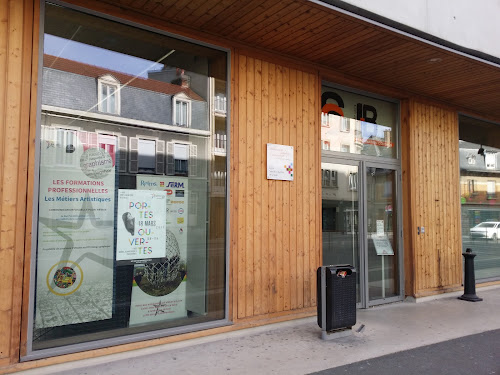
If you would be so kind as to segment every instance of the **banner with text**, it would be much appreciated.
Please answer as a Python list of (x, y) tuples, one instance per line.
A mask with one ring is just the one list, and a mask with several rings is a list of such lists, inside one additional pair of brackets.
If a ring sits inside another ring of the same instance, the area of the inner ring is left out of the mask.
[(113, 282), (115, 179), (115, 146), (109, 142), (101, 144), (95, 141), (92, 148), (87, 142), (91, 135), (97, 140), (97, 134), (42, 126), (41, 142), (40, 181), (36, 297), (36, 308), (35, 328), (43, 328), (108, 319), (112, 316)]

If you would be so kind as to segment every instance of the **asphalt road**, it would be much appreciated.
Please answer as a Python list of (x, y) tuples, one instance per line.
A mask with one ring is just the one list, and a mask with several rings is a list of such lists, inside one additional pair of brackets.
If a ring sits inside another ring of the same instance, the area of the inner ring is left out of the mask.
[(372, 359), (313, 373), (317, 375), (338, 375), (343, 374), (355, 375), (359, 374), (366, 375), (443, 375), (473, 375), (500, 374), (500, 330), (495, 330), (464, 337), (418, 348), (395, 353)]

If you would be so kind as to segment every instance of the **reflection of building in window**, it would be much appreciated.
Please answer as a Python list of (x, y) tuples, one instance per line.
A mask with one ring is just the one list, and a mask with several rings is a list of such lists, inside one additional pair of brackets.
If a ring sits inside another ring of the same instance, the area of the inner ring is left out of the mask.
[(191, 102), (188, 96), (183, 93), (179, 93), (173, 97), (173, 119), (174, 125), (188, 127), (191, 125)]
[(323, 169), (322, 172), (322, 186), (325, 187), (338, 187), (337, 172), (338, 171)]
[(214, 146), (214, 152), (218, 153), (223, 154), (226, 152), (227, 144), (227, 138), (226, 134), (220, 132), (216, 132), (214, 135), (214, 140), (213, 138)]
[(329, 187), (330, 185), (330, 171), (328, 170), (322, 170), (322, 186), (325, 187)]
[(391, 147), (393, 146), (391, 140), (391, 130), (384, 130), (384, 137), (385, 147)]
[(350, 146), (348, 145), (343, 144), (342, 146), (341, 144), (341, 152), (344, 152), (349, 153), (350, 151)]
[(331, 145), (330, 141), (326, 141), (322, 140), (321, 143), (322, 141), (322, 149), (325, 150), (331, 150)]
[(167, 142), (167, 175), (186, 176), (197, 176), (197, 145), (177, 142)]
[(174, 171), (175, 175), (180, 176), (188, 176), (188, 161), (189, 163), (188, 145), (184, 144), (180, 144), (176, 143), (174, 146)]
[(83, 131), (77, 128), (72, 129), (48, 126), (42, 126), (42, 147), (47, 149), (53, 147), (56, 153), (42, 153), (42, 164), (46, 166), (73, 167), (80, 167), (80, 162), (79, 157), (74, 158), (74, 154), (77, 150), (78, 145), (82, 146), (84, 151), (90, 148), (101, 148), (107, 151), (112, 159), (113, 165), (115, 165), (116, 159), (117, 136), (111, 135), (99, 134), (95, 132), (91, 132)]
[(112, 76), (108, 74), (108, 75), (103, 76), (98, 79), (98, 110), (101, 112), (113, 114), (120, 114), (120, 98), (119, 81)]
[(188, 222), (190, 226), (196, 226), (198, 223), (198, 192), (191, 191), (189, 192), (188, 209)]
[(469, 165), (475, 165), (476, 163), (476, 155), (472, 154), (469, 154), (466, 158)]
[(350, 118), (345, 117), (341, 117), (341, 126), (340, 130), (344, 132), (349, 132), (350, 130)]
[(76, 143), (77, 137), (80, 132), (74, 129), (68, 129), (45, 126), (42, 126), (42, 132), (41, 137), (42, 143), (41, 145), (44, 150), (55, 149), (55, 152), (42, 152), (42, 159), (41, 164), (45, 166), (76, 167), (78, 167), (79, 160), (78, 160), (72, 156), (76, 149)]
[(191, 215), (197, 215), (198, 199), (198, 193), (196, 192), (190, 192), (189, 195), (189, 204), (188, 208), (190, 216)]
[(138, 172), (147, 173), (154, 173), (155, 171), (156, 144), (154, 140), (139, 139), (138, 144)]
[(326, 113), (322, 112), (321, 115), (321, 125), (324, 126), (328, 127), (329, 123), (328, 119), (329, 117), (330, 116)]
[(69, 157), (75, 151), (76, 145), (76, 139), (77, 133), (75, 130), (67, 129), (56, 129), (56, 165), (65, 166), (69, 166), (74, 165), (78, 162), (77, 158)]
[(223, 192), (225, 191), (226, 181), (226, 172), (224, 171), (213, 171), (212, 174), (212, 192)]
[(392, 181), (385, 181), (384, 186), (384, 198), (392, 197)]
[(376, 199), (376, 194), (375, 196), (376, 188), (376, 184), (372, 182), (371, 183), (367, 183), (367, 197), (369, 201), (372, 201)]
[(353, 191), (357, 191), (358, 175), (358, 173), (350, 173), (349, 176), (349, 190)]
[(488, 180), (487, 183), (487, 199), (496, 199), (496, 181), (492, 180)]
[(113, 135), (99, 134), (97, 134), (97, 138), (98, 146), (108, 152), (112, 160), (112, 162), (115, 167), (116, 164), (116, 155), (117, 137)]
[(214, 98), (214, 111), (220, 114), (226, 114), (227, 110), (227, 98), (224, 96), (220, 95), (216, 95)]
[(165, 142), (161, 140), (151, 139), (146, 139), (131, 137), (129, 140), (129, 173), (145, 173), (164, 174), (164, 154)]
[(496, 153), (489, 152), (485, 152), (485, 159), (486, 169), (496, 169)]
[(470, 194), (474, 194), (475, 192), (475, 180), (473, 180), (469, 179), (468, 182), (468, 193)]

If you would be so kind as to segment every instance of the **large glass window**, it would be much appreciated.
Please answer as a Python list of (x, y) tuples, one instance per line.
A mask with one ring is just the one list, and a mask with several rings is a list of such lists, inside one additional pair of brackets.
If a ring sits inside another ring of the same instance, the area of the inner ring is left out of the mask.
[(476, 279), (500, 278), (500, 163), (500, 144), (495, 136), (500, 130), (499, 125), (460, 116), (460, 134), (459, 149), (462, 234), (463, 251), (470, 247), (476, 255), (475, 262), (475, 275)]
[(226, 317), (225, 233), (226, 223), (226, 146), (221, 147), (219, 140), (226, 139), (227, 112), (214, 107), (215, 98), (227, 98), (227, 56), (225, 52), (111, 21), (56, 5), (46, 4), (45, 9), (40, 132), (39, 181), (36, 246), (36, 273), (31, 351), (58, 348), (68, 349), (71, 345), (126, 335), (148, 333), (148, 337), (166, 335), (182, 327), (222, 320)]
[(392, 102), (356, 94), (325, 85), (322, 88), (322, 104), (321, 137), (323, 150), (333, 151), (379, 157), (392, 158), (397, 158), (397, 135), (396, 131), (398, 118), (397, 104)]

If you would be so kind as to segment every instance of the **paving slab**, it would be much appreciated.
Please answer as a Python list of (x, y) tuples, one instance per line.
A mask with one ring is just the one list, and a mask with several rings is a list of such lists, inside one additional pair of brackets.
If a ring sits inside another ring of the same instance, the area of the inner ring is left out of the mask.
[(369, 359), (467, 336), (500, 329), (500, 286), (477, 289), (477, 294), (485, 300), (481, 302), (469, 302), (456, 299), (461, 293), (452, 293), (420, 303), (407, 302), (395, 303), (357, 311), (357, 322), (352, 335), (336, 340), (321, 340), (321, 331), (313, 317), (237, 331), (101, 357), (67, 363), (20, 372), (27, 375), (62, 374), (82, 375), (86, 374), (127, 375), (168, 373), (197, 374), (307, 374), (350, 364)]

